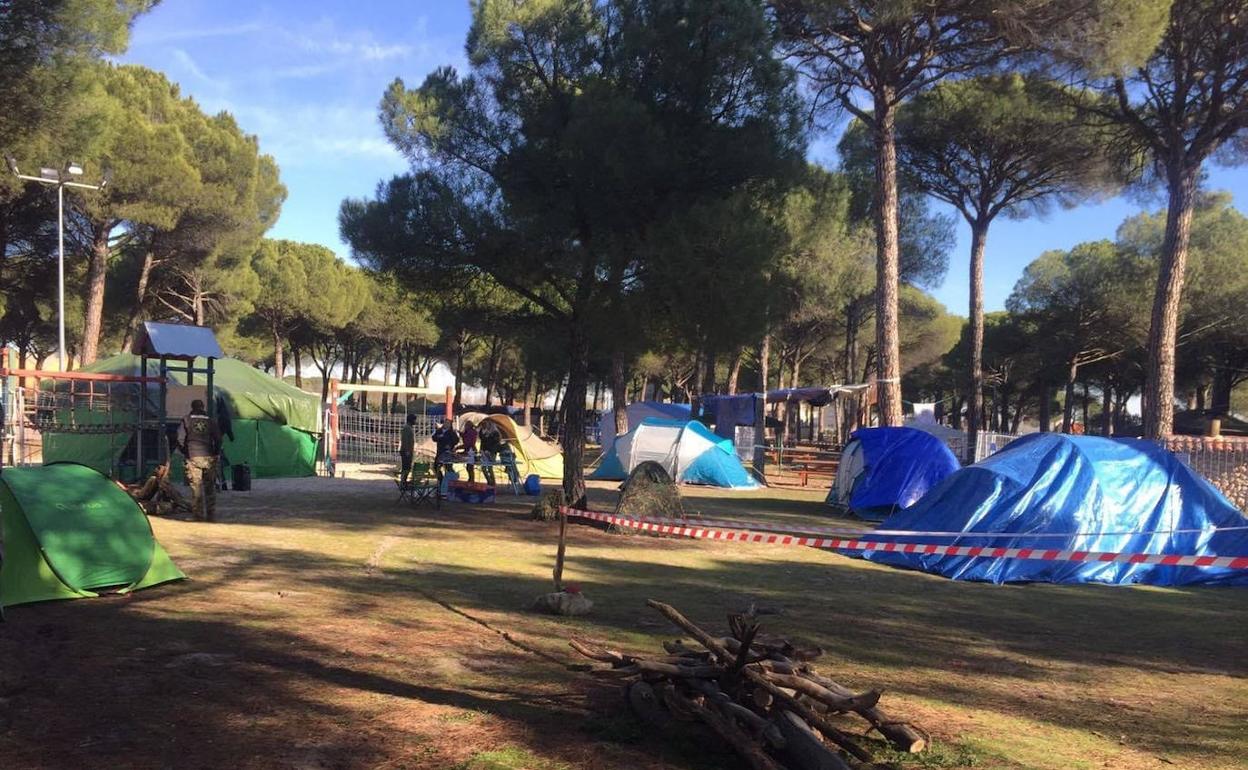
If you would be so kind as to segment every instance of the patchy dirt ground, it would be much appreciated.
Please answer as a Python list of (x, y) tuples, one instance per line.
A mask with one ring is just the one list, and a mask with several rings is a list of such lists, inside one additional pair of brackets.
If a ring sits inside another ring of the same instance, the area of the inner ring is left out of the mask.
[[(592, 616), (570, 620), (535, 616), (523, 608), (549, 585), (556, 525), (529, 521), (525, 498), (482, 507), (450, 505), (439, 511), (394, 505), (393, 484), (375, 479), (257, 481), (254, 492), (222, 494), (218, 524), (153, 519), (158, 537), (191, 580), (134, 595), (12, 608), (0, 630), (0, 768), (600, 768), (735, 768), (735, 758), (650, 735), (622, 711), (615, 692), (506, 641), (500, 631), (556, 660), (572, 660), (565, 638), (574, 634), (612, 639), (625, 648), (652, 649), (674, 633), (643, 604), (647, 597), (667, 599), (707, 626), (722, 626), (725, 613), (759, 601), (783, 610), (767, 622), (775, 631), (808, 639), (828, 649), (825, 667), (852, 686), (885, 686), (885, 705), (933, 732), (938, 748), (909, 764), (928, 767), (1233, 769), (1248, 753), (1242, 718), (1248, 705), (1248, 594), (1232, 590), (1179, 591), (1085, 587), (997, 587), (957, 583), (800, 549), (612, 535), (589, 527), (571, 527), (566, 575), (597, 602)], [(707, 516), (809, 522), (821, 514), (817, 492), (776, 499), (697, 493), (689, 505)], [(595, 503), (611, 504), (606, 486), (592, 490)]]

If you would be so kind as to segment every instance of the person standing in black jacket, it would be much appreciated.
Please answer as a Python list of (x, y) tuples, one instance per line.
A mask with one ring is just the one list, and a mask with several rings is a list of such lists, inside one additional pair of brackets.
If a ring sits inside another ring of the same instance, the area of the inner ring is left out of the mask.
[(501, 433), (496, 423), (491, 420), (483, 420), (479, 430), (479, 438), (481, 454), (486, 462), (483, 466), (483, 475), (486, 481), (490, 486), (494, 486), (496, 482), (493, 466), (498, 460), (503, 443)]
[(434, 465), (438, 484), (440, 490), (444, 477), (444, 473), (452, 470), (454, 459), (454, 452), (460, 441), (459, 434), (455, 431), (451, 420), (447, 419), (433, 432), (432, 439), (436, 446), (436, 452)]

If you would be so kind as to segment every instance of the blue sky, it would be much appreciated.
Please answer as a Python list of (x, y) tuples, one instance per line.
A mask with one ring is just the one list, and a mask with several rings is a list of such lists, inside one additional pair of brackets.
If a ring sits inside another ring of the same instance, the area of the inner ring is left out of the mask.
[[(384, 139), (375, 112), (383, 90), (396, 75), (414, 86), (433, 68), (446, 64), (464, 68), (463, 43), (469, 21), (467, 0), (382, 1), (374, 0), (281, 0), (265, 3), (224, 0), (166, 0), (135, 24), (130, 50), (121, 59), (162, 71), (208, 111), (230, 110), (245, 130), (259, 136), (262, 150), (277, 157), (289, 195), (272, 236), (325, 244), (346, 258), (348, 250), (338, 237), (337, 211), (343, 197), (370, 196), (378, 182), (406, 169), (405, 162)], [(1113, 236), (1119, 223), (1145, 206), (1157, 209), (1161, 203), (1116, 198), (1070, 210), (1056, 210), (1043, 219), (996, 222), (989, 236), (984, 274), (987, 309), (1000, 309), (1023, 268), (1042, 251)], [(958, 217), (958, 237), (945, 283), (933, 293), (953, 312), (966, 315), (969, 231)], [(1232, 191), (1237, 203), (1248, 200), (1248, 169), (1211, 169), (1209, 187)], [(812, 144), (811, 159), (835, 165), (835, 146), (826, 139)]]

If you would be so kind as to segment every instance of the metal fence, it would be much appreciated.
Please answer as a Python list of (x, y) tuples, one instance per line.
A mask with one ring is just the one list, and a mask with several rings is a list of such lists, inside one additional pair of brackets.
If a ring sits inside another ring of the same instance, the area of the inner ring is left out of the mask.
[[(338, 463), (352, 463), (371, 464), (384, 463), (397, 464), (402, 429), (406, 423), (406, 415), (357, 411), (352, 409), (341, 408), (338, 413), (337, 458)], [(440, 418), (423, 415), (416, 415), (415, 431), (418, 449), (424, 438), (432, 435)]]
[(1206, 478), (1241, 510), (1248, 510), (1248, 439), (1236, 438), (1172, 437), (1163, 444), (1190, 468)]
[[(73, 436), (92, 435), (91, 443), (109, 463), (108, 474), (117, 479), (121, 463), (127, 464), (133, 471), (137, 444), (131, 444), (141, 426), (152, 428), (149, 452), (155, 447), (156, 434), (152, 411), (144, 422), (140, 400), (140, 384), (120, 381), (63, 380), (50, 383), (32, 377), (2, 377), (0, 381), (0, 466), (29, 466), (42, 464), (49, 459), (44, 453), (62, 458), (82, 441)], [(121, 457), (122, 452), (129, 447), (133, 448), (127, 457)]]
[[(1248, 510), (1248, 438), (1214, 438), (1183, 436), (1177, 436), (1160, 442), (1182, 462), (1195, 472), (1207, 479), (1241, 510)], [(994, 433), (980, 433), (977, 440), (976, 461), (982, 460), (1005, 448), (1017, 435)], [(961, 462), (965, 456), (966, 438), (947, 439), (948, 445)]]
[[(977, 433), (975, 460), (977, 462), (986, 458), (1005, 448), (1010, 442), (1019, 437), (1017, 434), (981, 432)], [(958, 437), (946, 439), (946, 443), (959, 461), (965, 463), (967, 439), (965, 434)]]

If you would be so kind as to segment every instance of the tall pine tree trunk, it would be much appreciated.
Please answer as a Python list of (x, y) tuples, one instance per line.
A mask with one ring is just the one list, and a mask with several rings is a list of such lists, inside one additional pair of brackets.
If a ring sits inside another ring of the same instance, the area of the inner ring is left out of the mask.
[(1189, 247), (1192, 220), (1200, 169), (1199, 165), (1189, 166), (1184, 157), (1171, 161), (1167, 170), (1168, 206), (1164, 238), (1150, 326), (1148, 358), (1144, 399), (1144, 437), (1149, 438), (1166, 438), (1173, 432), (1173, 407), (1177, 329)]
[(136, 286), (134, 304), (129, 315), (122, 343), (122, 351), (129, 351), (133, 343), (138, 324), (143, 314), (143, 305), (146, 299), (147, 289), (155, 259), (153, 250), (149, 248), (144, 250), (144, 255)]
[(521, 424), (527, 427), (531, 425), (531, 411), (532, 407), (531, 398), (534, 376), (532, 370), (526, 367), (523, 389), (523, 408)]
[(295, 370), (295, 385), (299, 388), (303, 388), (302, 365), (302, 360), (301, 349), (297, 346), (292, 344), (292, 354)]
[(1052, 419), (1051, 411), (1052, 397), (1051, 390), (1047, 383), (1041, 385), (1039, 393), (1040, 402), (1039, 407), (1039, 432), (1050, 432)]
[(768, 384), (770, 369), (771, 333), (766, 333), (763, 338), (760, 353), (759, 391), (765, 394), (768, 389)]
[(455, 366), (455, 383), (453, 403), (453, 413), (458, 414), (462, 409), (463, 377), (464, 365), (466, 350), (466, 342), (461, 335), (457, 340)]
[(588, 336), (578, 324), (571, 326), (569, 372), (567, 386), (563, 397), (562, 444), (564, 456), (563, 488), (565, 499), (570, 506), (582, 508), (586, 506), (583, 472), (583, 462), (585, 439), (585, 405), (588, 382), (590, 347)]
[(703, 377), (701, 392), (704, 395), (710, 395), (715, 393), (717, 388), (716, 381), (717, 353), (709, 344), (705, 350), (704, 354)]
[(112, 221), (96, 223), (93, 229), (85, 287), (85, 306), (80, 357), (80, 365), (85, 366), (91, 364), (97, 359), (102, 328), (102, 318), (109, 253), (109, 240), (113, 227)]
[[(383, 385), (389, 383), (389, 378), (391, 363), (390, 354), (389, 350), (385, 350), (381, 361), (383, 370), (381, 381)], [(390, 393), (382, 392), (380, 402), (380, 410), (382, 414), (388, 414), (391, 412), (390, 403)]]
[(1064, 392), (1063, 417), (1061, 432), (1065, 434), (1070, 434), (1072, 429), (1075, 404), (1075, 385), (1077, 377), (1078, 367), (1077, 363), (1072, 361), (1069, 366)]
[(492, 400), (495, 389), (501, 351), (501, 342), (498, 336), (494, 336), (491, 341), (489, 358), (487, 372), (487, 377), (485, 397), (485, 406), (488, 407), (492, 405)]
[(891, 86), (885, 85), (878, 89), (874, 99), (875, 179), (877, 267), (876, 295), (877, 353), (878, 358), (877, 377), (878, 406), (881, 426), (901, 426), (902, 420), (898, 293), (899, 276), (898, 197), (895, 134), (894, 92)]
[(275, 376), (279, 379), (283, 379), (285, 366), (282, 336), (276, 323), (270, 323), (270, 329), (274, 352), (274, 366)]
[[(1224, 417), (1230, 413), (1231, 401), (1234, 385), (1234, 370), (1224, 362), (1215, 369), (1211, 390), (1211, 395), (1208, 408), (1216, 415)], [(1204, 388), (1202, 384), (1200, 391), (1203, 395)]]
[(970, 271), (970, 290), (969, 309), (971, 329), (970, 352), (970, 370), (968, 374), (967, 452), (966, 463), (975, 462), (973, 454), (977, 445), (977, 435), (981, 425), (983, 410), (983, 362), (984, 324), (983, 281), (984, 254), (989, 224), (981, 219), (971, 224), (972, 236)]
[(1102, 385), (1102, 409), (1101, 430), (1102, 436), (1107, 437), (1112, 436), (1112, 414), (1113, 410), (1112, 387), (1107, 383)]
[(742, 364), (743, 352), (739, 347), (733, 355), (726, 385), (726, 391), (728, 395), (736, 395), (738, 390), (739, 377)]
[(627, 414), (627, 392), (628, 378), (622, 354), (617, 351), (612, 354), (610, 370), (610, 386), (612, 395), (614, 423), (616, 436), (625, 433), (629, 430)]

